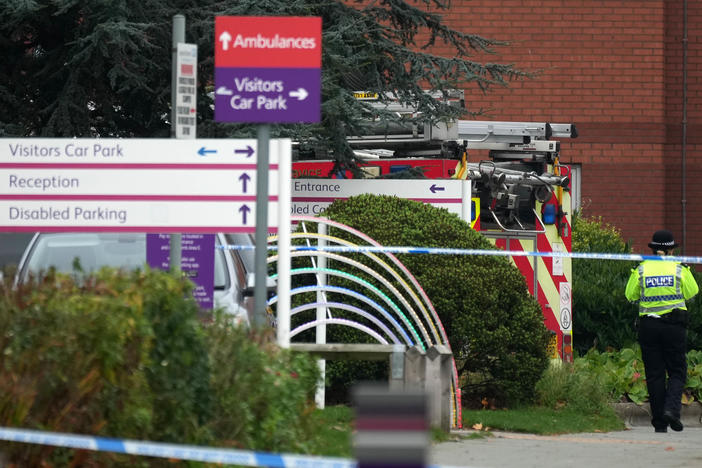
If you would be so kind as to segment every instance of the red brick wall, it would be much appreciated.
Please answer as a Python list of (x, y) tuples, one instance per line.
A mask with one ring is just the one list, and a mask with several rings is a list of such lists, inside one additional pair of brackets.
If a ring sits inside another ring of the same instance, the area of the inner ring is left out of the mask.
[[(540, 71), (534, 79), (510, 83), (509, 88), (494, 87), (485, 96), (473, 87), (467, 86), (466, 101), (470, 111), (485, 110), (480, 119), (575, 123), (581, 136), (562, 144), (562, 161), (582, 163), (582, 195), (585, 215), (599, 216), (618, 227), (638, 252), (647, 252), (647, 244), (653, 231), (664, 227), (673, 230), (679, 243), (683, 240), (682, 205), (682, 33), (683, 11), (681, 0), (452, 0), (450, 12), (445, 15), (446, 23), (459, 30), (509, 42), (508, 46), (496, 48), (497, 55), (475, 55), (474, 60), (513, 64), (519, 68)], [(686, 153), (687, 194), (686, 254), (702, 256), (702, 223), (699, 201), (702, 197), (702, 85), (702, 4), (688, 0), (687, 148)], [(438, 47), (444, 55), (450, 49)]]

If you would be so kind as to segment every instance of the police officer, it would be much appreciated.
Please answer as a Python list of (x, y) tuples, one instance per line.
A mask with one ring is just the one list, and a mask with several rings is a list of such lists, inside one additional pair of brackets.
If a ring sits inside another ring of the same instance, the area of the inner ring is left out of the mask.
[[(644, 261), (632, 271), (626, 287), (625, 294), (628, 300), (639, 304), (639, 324), (638, 335), (645, 370), (651, 410), (652, 422), (656, 432), (667, 432), (668, 425), (675, 431), (683, 431), (683, 425), (680, 420), (682, 394), (687, 375), (686, 350), (688, 315), (685, 301), (697, 295), (699, 288), (689, 268), (678, 262), (657, 259)], [(655, 232), (649, 245), (655, 255), (668, 255), (678, 246), (669, 230), (660, 230)]]

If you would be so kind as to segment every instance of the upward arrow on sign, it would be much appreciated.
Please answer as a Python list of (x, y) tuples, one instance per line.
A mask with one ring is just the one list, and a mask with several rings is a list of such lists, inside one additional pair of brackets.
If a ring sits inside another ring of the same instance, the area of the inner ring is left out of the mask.
[(222, 47), (224, 51), (228, 50), (229, 46), (229, 42), (230, 42), (232, 38), (228, 31), (225, 31), (220, 34), (219, 40), (222, 44)]

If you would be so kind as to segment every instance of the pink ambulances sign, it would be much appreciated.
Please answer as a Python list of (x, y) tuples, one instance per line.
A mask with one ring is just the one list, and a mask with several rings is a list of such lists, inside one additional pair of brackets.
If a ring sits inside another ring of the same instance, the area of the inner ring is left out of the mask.
[(321, 17), (276, 17), (222, 16), (215, 19), (215, 120), (221, 122), (273, 123), (312, 123), (320, 121), (321, 55)]

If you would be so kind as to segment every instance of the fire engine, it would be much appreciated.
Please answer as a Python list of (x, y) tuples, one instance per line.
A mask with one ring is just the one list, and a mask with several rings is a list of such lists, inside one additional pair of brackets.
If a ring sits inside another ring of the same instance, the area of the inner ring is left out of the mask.
[[(570, 168), (559, 161), (560, 139), (577, 137), (576, 125), (551, 123), (460, 120), (453, 122), (420, 128), (399, 126), (389, 132), (386, 127), (379, 135), (367, 135), (349, 140), (361, 162), (360, 167), (366, 177), (389, 177), (412, 168), (421, 169), (427, 178), (455, 178), (471, 180), (471, 227), (479, 231), (499, 248), (515, 252), (571, 252), (571, 185)], [(569, 362), (573, 361), (571, 291), (572, 279), (571, 258), (530, 255), (511, 255), (511, 260), (524, 276), (529, 290), (542, 307), (545, 324), (552, 334), (549, 352), (551, 358)], [(292, 163), (293, 178), (325, 177), (340, 178), (352, 177), (350, 172), (332, 173), (334, 163), (328, 160), (301, 160)]]

